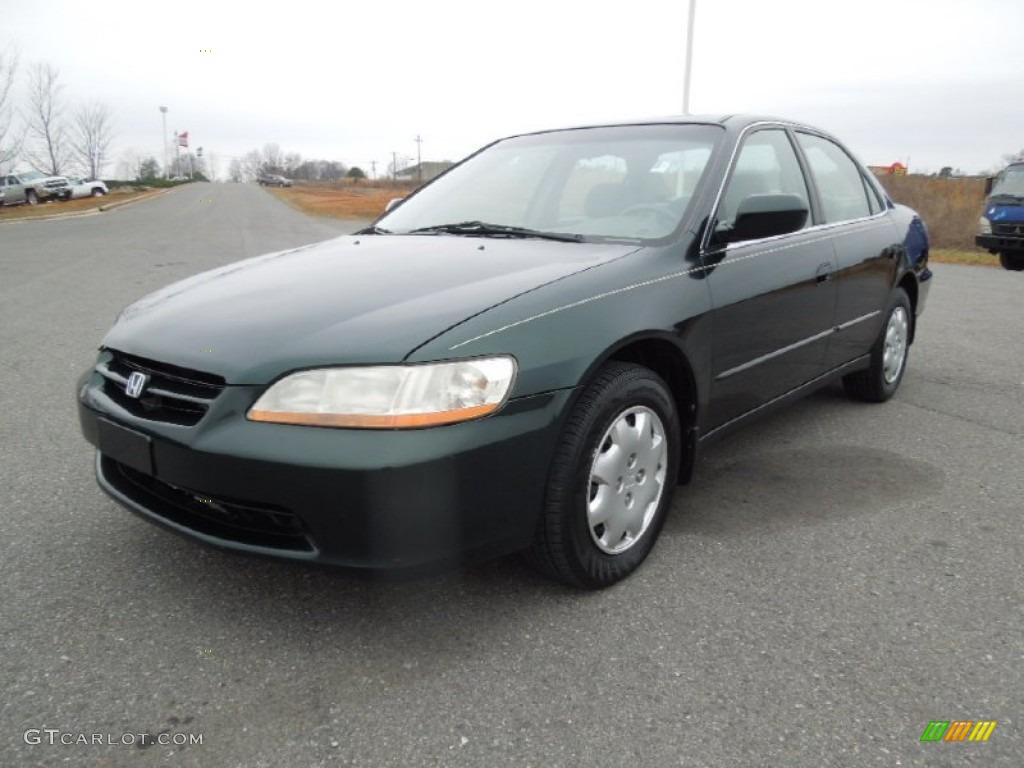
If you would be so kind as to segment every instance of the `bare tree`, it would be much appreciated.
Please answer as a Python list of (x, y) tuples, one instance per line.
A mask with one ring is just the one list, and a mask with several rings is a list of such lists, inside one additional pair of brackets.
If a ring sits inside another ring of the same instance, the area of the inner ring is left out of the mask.
[(302, 159), (299, 153), (291, 152), (293, 153), (285, 153), (283, 163), (286, 175), (293, 176), (298, 168), (302, 165)]
[(129, 148), (122, 151), (118, 159), (115, 171), (116, 177), (120, 179), (133, 179), (138, 178), (138, 170), (142, 160), (140, 153), (135, 148)]
[(233, 181), (240, 182), (252, 181), (257, 179), (261, 172), (261, 168), (263, 163), (263, 157), (259, 149), (253, 149), (243, 156), (237, 156), (232, 158), (229, 167), (229, 176)]
[(277, 143), (271, 142), (265, 144), (262, 150), (262, 161), (260, 165), (260, 171), (266, 173), (272, 173), (279, 174), (284, 172), (285, 159), (280, 147)]
[(98, 102), (81, 106), (74, 112), (71, 134), (71, 146), (76, 160), (86, 171), (91, 179), (99, 178), (107, 161), (107, 156), (113, 136), (112, 127), (112, 111), (108, 105)]
[(27, 160), (38, 170), (56, 175), (61, 174), (67, 161), (68, 151), (63, 117), (62, 86), (59, 82), (59, 71), (48, 63), (36, 63), (29, 69), (28, 106), (25, 118), (28, 134), (32, 144), (29, 148)]
[(17, 157), (20, 151), (20, 137), (16, 136), (14, 130), (14, 112), (12, 106), (12, 93), (16, 78), (18, 66), (18, 56), (16, 52), (0, 51), (0, 172)]
[(264, 170), (264, 163), (263, 156), (259, 149), (253, 149), (242, 158), (242, 163), (243, 173), (245, 180), (257, 180), (259, 176)]
[(243, 165), (241, 157), (233, 157), (230, 162), (228, 171), (229, 177), (233, 182), (240, 182), (244, 181)]

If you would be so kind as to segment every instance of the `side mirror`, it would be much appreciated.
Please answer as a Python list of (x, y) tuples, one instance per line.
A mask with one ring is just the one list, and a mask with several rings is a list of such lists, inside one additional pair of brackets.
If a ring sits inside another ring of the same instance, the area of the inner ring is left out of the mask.
[(985, 178), (984, 194), (987, 196), (991, 194), (992, 189), (994, 185), (995, 177), (990, 177)]
[(738, 208), (734, 226), (726, 233), (726, 242), (734, 242), (778, 236), (800, 230), (806, 223), (809, 213), (808, 204), (801, 196), (793, 194), (755, 194), (743, 199)]
[(389, 212), (398, 205), (405, 199), (403, 198), (393, 198), (387, 203), (385, 207), (384, 212)]

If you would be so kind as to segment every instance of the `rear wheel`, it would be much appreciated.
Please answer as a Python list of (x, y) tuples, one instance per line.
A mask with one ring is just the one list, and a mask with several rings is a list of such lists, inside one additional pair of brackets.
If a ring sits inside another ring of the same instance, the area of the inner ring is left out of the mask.
[(547, 484), (544, 514), (527, 557), (535, 567), (554, 578), (582, 588), (595, 589), (610, 586), (635, 570), (651, 551), (669, 509), (676, 482), (681, 440), (675, 404), (664, 382), (652, 370), (636, 365), (614, 362), (605, 366), (581, 395), (570, 414), (558, 444)]
[(844, 389), (851, 398), (870, 402), (885, 402), (896, 392), (904, 376), (909, 348), (912, 312), (908, 296), (902, 288), (895, 288), (888, 304), (886, 322), (878, 339), (872, 348), (870, 366), (866, 369), (848, 375), (843, 378)]
[(1024, 271), (1024, 254), (1004, 253), (1000, 253), (999, 256), (1000, 262), (1003, 268), (1012, 271)]
[(35, 190), (30, 189), (26, 191), (26, 203), (30, 205), (35, 205), (39, 202), (37, 194)]

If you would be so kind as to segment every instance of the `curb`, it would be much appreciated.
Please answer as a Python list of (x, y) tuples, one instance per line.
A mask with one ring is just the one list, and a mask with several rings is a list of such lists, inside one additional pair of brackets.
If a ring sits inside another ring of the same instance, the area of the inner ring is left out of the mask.
[(95, 208), (86, 210), (42, 216), (14, 218), (6, 221), (0, 221), (0, 226), (14, 224), (41, 221), (48, 221), (86, 217), (127, 207), (133, 204), (154, 198), (172, 191), (178, 187), (174, 187), (166, 189), (161, 189), (146, 193), (128, 200), (115, 202), (99, 206)]

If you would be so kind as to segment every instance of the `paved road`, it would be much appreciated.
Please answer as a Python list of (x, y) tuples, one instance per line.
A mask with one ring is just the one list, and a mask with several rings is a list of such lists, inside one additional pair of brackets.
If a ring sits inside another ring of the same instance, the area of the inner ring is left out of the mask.
[[(247, 255), (332, 236), (345, 225), (303, 217), (253, 187), (204, 184), (106, 215), (65, 221), (0, 226), (0, 464), (0, 502), (4, 524), (0, 551), (0, 765), (362, 766), (1020, 766), (1024, 723), (1024, 535), (1020, 522), (1024, 483), (1024, 276), (990, 269), (941, 266), (901, 393), (884, 407), (849, 403), (837, 389), (825, 391), (715, 447), (701, 460), (696, 483), (677, 494), (674, 513), (646, 567), (625, 583), (600, 594), (581, 594), (547, 583), (512, 558), (422, 581), (400, 584), (219, 553), (167, 534), (114, 506), (94, 487), (91, 451), (77, 433), (72, 385), (121, 305), (174, 278)], [(24, 731), (48, 728), (68, 734), (202, 734), (203, 744), (189, 746), (59, 746), (25, 744)], [(919, 743), (929, 720), (995, 719), (999, 723), (987, 744)]]

